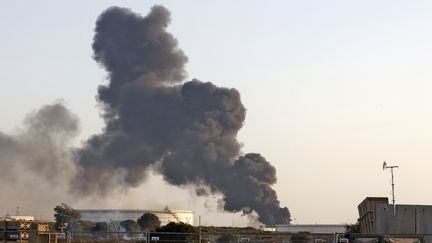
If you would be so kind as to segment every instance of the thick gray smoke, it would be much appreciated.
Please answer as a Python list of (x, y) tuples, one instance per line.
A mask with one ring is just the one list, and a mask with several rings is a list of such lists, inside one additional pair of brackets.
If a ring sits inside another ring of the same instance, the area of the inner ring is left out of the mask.
[(110, 82), (99, 87), (98, 98), (103, 108), (103, 115), (106, 125), (104, 132), (89, 139), (83, 148), (76, 151), (75, 155), (79, 165), (78, 174), (73, 183), (73, 192), (106, 195), (112, 191), (139, 186), (146, 178), (146, 174), (151, 170), (156, 170), (171, 184), (181, 186), (196, 186), (197, 194), (222, 193), (225, 210), (233, 212), (243, 211), (247, 213), (257, 212), (259, 221), (267, 225), (290, 223), (290, 213), (286, 207), (281, 208), (276, 193), (270, 186), (276, 182), (276, 172), (274, 167), (259, 154), (251, 153), (239, 157), (241, 147), (236, 138), (245, 118), (245, 109), (241, 102), (239, 93), (236, 89), (220, 88), (209, 82), (195, 80), (180, 83), (186, 77), (184, 68), (187, 58), (177, 45), (177, 41), (166, 29), (170, 21), (170, 12), (162, 6), (154, 6), (145, 18), (124, 8), (112, 7), (103, 12), (97, 20), (93, 45), (94, 59), (108, 71)]
[(74, 170), (74, 166), (71, 162), (69, 153), (71, 140), (77, 134), (79, 129), (77, 117), (71, 113), (61, 104), (56, 103), (52, 105), (47, 105), (36, 111), (28, 115), (25, 120), (24, 126), (18, 134), (11, 135), (7, 135), (0, 132), (0, 177), (4, 178), (7, 177), (18, 179), (12, 171), (18, 168), (25, 174), (33, 174), (43, 178), (48, 177), (54, 180), (66, 177), (64, 175), (69, 175), (71, 170)]
[(72, 139), (78, 134), (79, 129), (78, 122), (78, 118), (74, 115), (60, 103), (56, 103), (51, 105), (47, 105), (38, 110), (31, 113), (27, 116), (22, 127), (16, 132), (11, 134), (7, 134), (0, 132), (0, 190), (4, 198), (9, 198), (9, 200), (4, 201), (0, 207), (1, 211), (12, 209), (5, 204), (18, 205), (28, 209), (37, 209), (38, 206), (43, 211), (43, 206), (51, 205), (52, 201), (65, 199), (65, 193), (64, 192), (76, 171), (76, 167), (72, 160), (70, 151)]

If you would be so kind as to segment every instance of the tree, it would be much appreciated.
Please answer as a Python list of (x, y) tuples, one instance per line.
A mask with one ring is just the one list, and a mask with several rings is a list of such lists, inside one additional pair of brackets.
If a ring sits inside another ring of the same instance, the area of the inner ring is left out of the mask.
[(92, 229), (91, 232), (96, 239), (106, 238), (108, 234), (108, 224), (105, 222), (97, 222)]
[(68, 228), (76, 226), (81, 217), (80, 213), (76, 210), (64, 203), (60, 203), (62, 204), (56, 206), (54, 209), (55, 213), (54, 215), (56, 223), (55, 222), (55, 226), (58, 230), (60, 228), (59, 227), (63, 225), (68, 224)]
[(175, 222), (171, 222), (166, 225), (163, 226), (156, 229), (156, 232), (168, 232), (187, 233), (196, 233), (196, 230), (194, 226), (181, 222), (177, 223)]
[(181, 222), (177, 223), (173, 222), (171, 222), (166, 225), (163, 226), (156, 229), (156, 232), (163, 232), (180, 233), (178, 234), (156, 234), (162, 239), (160, 240), (165, 240), (175, 242), (183, 242), (186, 240), (197, 240), (198, 237), (196, 228), (192, 225)]
[(299, 233), (295, 233), (291, 235), (291, 241), (294, 242), (304, 242), (309, 240), (310, 238), (311, 240), (311, 236), (310, 232), (297, 232)]
[(130, 220), (125, 220), (120, 222), (120, 226), (124, 228), (126, 231), (126, 232), (130, 233), (135, 232), (139, 232), (140, 230), (140, 226), (136, 221), (132, 220), (128, 219)]
[(75, 225), (73, 229), (72, 229), (75, 235), (79, 235), (79, 237), (83, 237), (92, 236), (92, 229), (93, 229), (95, 225), (93, 222), (89, 221), (78, 220), (77, 224)]
[(349, 224), (345, 225), (346, 231), (346, 233), (361, 233), (361, 229), (359, 220), (356, 220), (358, 221), (354, 224)]
[(217, 238), (217, 242), (220, 243), (228, 243), (235, 242), (235, 239), (233, 235), (231, 234), (225, 234), (227, 233), (223, 234)]
[(157, 228), (160, 227), (161, 222), (157, 216), (151, 213), (144, 213), (137, 221), (137, 222), (141, 229), (144, 230), (149, 229), (147, 230), (153, 231)]

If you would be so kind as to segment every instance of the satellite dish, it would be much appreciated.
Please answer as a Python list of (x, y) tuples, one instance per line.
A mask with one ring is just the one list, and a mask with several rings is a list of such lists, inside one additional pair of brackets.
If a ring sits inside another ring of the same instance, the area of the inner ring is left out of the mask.
[(385, 170), (387, 166), (386, 162), (384, 160), (383, 165), (383, 170)]

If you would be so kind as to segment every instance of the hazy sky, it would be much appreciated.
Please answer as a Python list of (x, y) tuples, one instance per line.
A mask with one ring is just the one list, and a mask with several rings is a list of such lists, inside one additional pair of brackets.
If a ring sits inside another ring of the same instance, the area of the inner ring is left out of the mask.
[[(177, 37), (180, 47), (190, 59), (187, 65), (188, 80), (194, 78), (239, 90), (247, 112), (246, 122), (239, 136), (244, 152), (260, 152), (277, 168), (278, 183), (274, 186), (282, 205), (289, 208), (295, 223), (335, 223), (354, 222), (358, 216), (357, 205), (365, 196), (390, 196), (390, 174), (381, 167), (383, 160), (401, 166), (396, 172), (396, 203), (432, 204), (431, 184), (432, 130), (432, 27), (432, 1), (250, 1), (133, 1), (4, 1), (0, 2), (0, 115), (0, 131), (7, 132), (15, 131), (27, 113), (43, 105), (61, 99), (81, 119), (81, 140), (101, 130), (102, 124), (95, 99), (97, 86), (105, 81), (106, 73), (92, 58), (91, 45), (95, 20), (104, 9), (114, 5), (127, 7), (145, 16), (153, 4), (162, 4), (172, 12), (172, 23), (168, 30)], [(158, 207), (163, 204), (194, 210), (200, 214), (206, 215), (202, 202), (209, 204), (216, 201), (202, 199), (198, 204), (188, 191), (170, 187), (155, 175), (148, 184), (130, 194), (126, 203), (117, 205), (113, 201), (110, 206)], [(220, 224), (216, 219), (203, 219), (206, 224)], [(8, 208), (13, 212), (15, 203), (8, 202)], [(176, 196), (166, 198), (167, 190)]]

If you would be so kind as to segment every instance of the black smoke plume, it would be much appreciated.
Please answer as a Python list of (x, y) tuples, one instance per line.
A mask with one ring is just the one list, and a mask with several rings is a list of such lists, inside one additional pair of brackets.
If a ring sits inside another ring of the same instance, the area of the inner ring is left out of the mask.
[(98, 98), (103, 108), (103, 115), (106, 125), (103, 133), (91, 137), (82, 148), (75, 152), (79, 167), (78, 174), (73, 184), (73, 191), (88, 194), (95, 193), (105, 195), (114, 190), (136, 187), (143, 183), (149, 170), (157, 170), (169, 184), (180, 186), (196, 186), (197, 194), (222, 193), (225, 210), (233, 212), (243, 211), (247, 213), (256, 212), (259, 221), (267, 225), (290, 223), (290, 213), (286, 207), (281, 208), (276, 193), (270, 186), (276, 182), (276, 172), (274, 167), (259, 154), (251, 153), (239, 157), (241, 147), (236, 137), (245, 119), (245, 111), (238, 90), (218, 87), (211, 83), (194, 80), (182, 83), (186, 76), (184, 68), (187, 58), (177, 45), (177, 41), (166, 29), (170, 21), (170, 12), (162, 6), (154, 6), (149, 14), (143, 17), (124, 8), (112, 7), (103, 12), (97, 20), (93, 45), (94, 59), (107, 70), (109, 83), (99, 86)]

